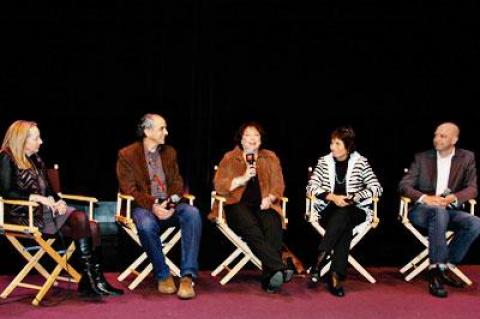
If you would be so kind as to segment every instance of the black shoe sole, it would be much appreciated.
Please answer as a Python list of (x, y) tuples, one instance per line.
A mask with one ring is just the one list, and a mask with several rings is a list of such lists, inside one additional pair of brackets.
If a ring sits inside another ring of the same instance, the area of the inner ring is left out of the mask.
[(429, 291), (431, 295), (439, 298), (446, 298), (448, 296), (448, 292), (444, 290), (445, 291), (441, 292), (435, 290), (431, 288), (429, 288)]

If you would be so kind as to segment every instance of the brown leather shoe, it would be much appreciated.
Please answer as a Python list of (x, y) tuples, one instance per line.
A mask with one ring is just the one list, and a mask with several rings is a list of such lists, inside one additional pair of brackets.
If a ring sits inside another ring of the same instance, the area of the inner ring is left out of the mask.
[(173, 277), (170, 274), (168, 277), (162, 280), (158, 280), (158, 291), (163, 294), (174, 294), (177, 290)]
[(196, 295), (193, 286), (194, 285), (191, 277), (189, 276), (185, 276), (180, 279), (179, 290), (178, 288), (177, 296), (181, 299), (188, 300), (186, 299), (191, 299), (195, 298)]

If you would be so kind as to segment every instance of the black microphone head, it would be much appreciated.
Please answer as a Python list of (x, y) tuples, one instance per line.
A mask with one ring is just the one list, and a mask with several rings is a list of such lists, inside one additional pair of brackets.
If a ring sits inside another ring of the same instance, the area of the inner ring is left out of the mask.
[(451, 194), (452, 194), (451, 188), (450, 190), (448, 187), (447, 187), (440, 196), (443, 197), (445, 197)]
[(248, 153), (244, 156), (246, 156), (246, 161), (250, 164), (248, 165), (253, 165), (255, 161), (255, 157), (254, 153)]

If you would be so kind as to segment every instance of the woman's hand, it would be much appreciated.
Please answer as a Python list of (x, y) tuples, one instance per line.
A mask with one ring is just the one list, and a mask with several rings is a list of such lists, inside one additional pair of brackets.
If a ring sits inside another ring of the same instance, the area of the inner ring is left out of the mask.
[(29, 200), (32, 201), (39, 203), (48, 207), (53, 211), (55, 211), (55, 202), (53, 198), (54, 197), (49, 196), (49, 197), (44, 196), (35, 194), (31, 194), (33, 195), (30, 195)]
[(267, 210), (267, 209), (271, 208), (271, 206), (276, 199), (277, 198), (273, 195), (271, 194), (268, 196), (263, 198), (261, 203), (260, 208), (262, 210)]
[(256, 163), (252, 164), (254, 165), (247, 165), (247, 168), (244, 174), (233, 179), (231, 184), (230, 191), (232, 191), (238, 187), (246, 185), (250, 179), (257, 175), (256, 167)]
[(256, 162), (252, 164), (253, 165), (247, 164), (247, 168), (243, 176), (244, 181), (245, 185), (249, 180), (257, 175), (256, 166)]
[(67, 205), (65, 201), (61, 200), (58, 200), (54, 205), (54, 211), (58, 213), (58, 215), (64, 215), (67, 211)]
[(352, 204), (351, 198), (349, 196), (345, 195), (336, 195), (331, 193), (325, 198), (328, 200), (334, 202), (335, 205), (339, 207), (346, 207)]

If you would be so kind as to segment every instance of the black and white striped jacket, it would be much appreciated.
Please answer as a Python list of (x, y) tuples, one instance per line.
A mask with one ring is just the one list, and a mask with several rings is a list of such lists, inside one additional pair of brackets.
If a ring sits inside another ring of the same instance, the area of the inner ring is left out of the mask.
[[(371, 206), (373, 197), (378, 197), (382, 194), (383, 190), (367, 159), (356, 152), (350, 154), (346, 176), (346, 190), (348, 194), (352, 194), (357, 207), (365, 211), (368, 219), (372, 212)], [(312, 174), (307, 186), (307, 193), (316, 197), (325, 192), (334, 193), (335, 181), (335, 161), (331, 153), (320, 158), (315, 169)], [(317, 198), (313, 204), (313, 208), (319, 215), (326, 207), (330, 203)]]

